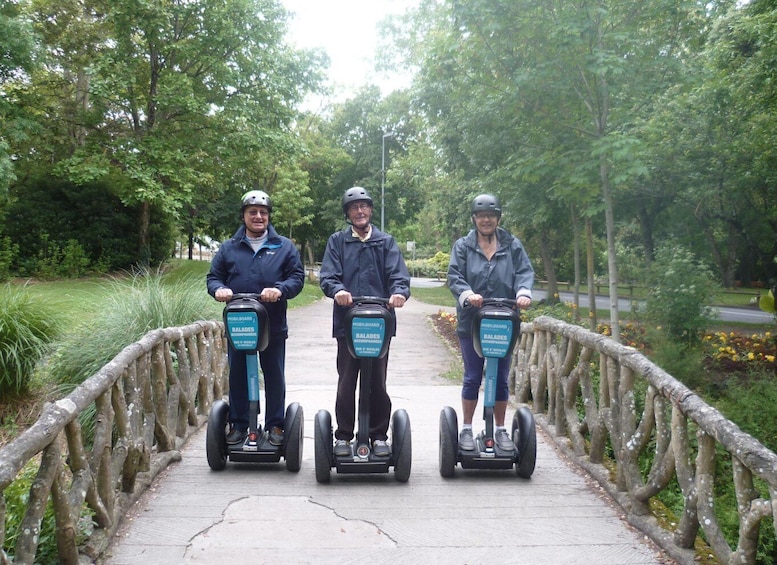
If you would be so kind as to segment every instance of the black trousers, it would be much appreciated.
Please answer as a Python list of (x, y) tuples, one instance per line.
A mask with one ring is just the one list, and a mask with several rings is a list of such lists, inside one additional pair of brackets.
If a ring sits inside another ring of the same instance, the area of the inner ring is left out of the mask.
[[(356, 389), (359, 376), (362, 366), (362, 361), (351, 356), (344, 338), (337, 338), (338, 349), (337, 356), (338, 385), (337, 389), (336, 408), (337, 429), (334, 438), (349, 441), (354, 437), (354, 427), (356, 415)], [(386, 440), (391, 412), (391, 400), (386, 390), (386, 382), (387, 368), (389, 353), (381, 359), (372, 359), (372, 365), (370, 407), (370, 440)]]

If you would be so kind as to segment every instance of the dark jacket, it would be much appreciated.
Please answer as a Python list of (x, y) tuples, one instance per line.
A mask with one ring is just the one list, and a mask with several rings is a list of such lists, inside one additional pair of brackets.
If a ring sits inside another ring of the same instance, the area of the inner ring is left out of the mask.
[[(381, 231), (373, 225), (370, 239), (363, 243), (353, 235), (351, 225), (343, 230), (336, 232), (329, 237), (320, 271), (320, 285), (325, 295), (331, 298), (339, 291), (346, 290), (353, 296), (375, 296), (388, 298), (394, 293), (410, 298), (410, 276), (399, 248), (393, 237)], [(349, 307), (342, 307), (335, 304), (333, 312), (333, 337), (345, 337), (344, 316)]]
[(471, 293), (479, 294), (486, 298), (508, 298), (513, 299), (519, 296), (530, 296), (534, 281), (534, 271), (529, 258), (520, 240), (501, 228), (497, 228), (498, 247), (490, 262), (477, 244), (477, 232), (473, 229), (465, 236), (458, 239), (454, 244), (451, 254), (447, 278), (448, 285), (457, 302), (457, 334), (470, 336), (472, 321), (477, 308), (464, 308), (464, 301)]
[(281, 334), (286, 338), (288, 331), (286, 315), (287, 301), (300, 293), (304, 284), (304, 271), (298, 251), (291, 240), (279, 235), (271, 224), (268, 228), (268, 239), (255, 254), (245, 235), (245, 226), (241, 226), (232, 238), (222, 243), (211, 264), (210, 271), (206, 277), (208, 293), (213, 297), (219, 288), (226, 287), (237, 293), (260, 293), (264, 288), (273, 287), (280, 289), (283, 297), (277, 302), (263, 303), (269, 314), (271, 335), (276, 336)]

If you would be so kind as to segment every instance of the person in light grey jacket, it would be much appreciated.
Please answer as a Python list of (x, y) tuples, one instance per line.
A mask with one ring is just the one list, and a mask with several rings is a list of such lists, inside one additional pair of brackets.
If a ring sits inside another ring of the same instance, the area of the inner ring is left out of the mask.
[[(475, 228), (454, 243), (451, 254), (447, 278), (448, 285), (457, 302), (457, 334), (460, 343), (464, 368), (462, 395), (463, 423), (458, 445), (464, 450), (475, 450), (475, 444), (472, 429), (472, 422), (478, 399), (478, 393), (482, 380), (484, 361), (474, 350), (471, 332), (474, 314), (483, 303), (484, 298), (516, 298), (519, 309), (531, 306), (534, 271), (529, 258), (520, 240), (499, 226), (502, 211), (499, 199), (492, 194), (481, 194), (472, 201), (470, 214)], [(511, 358), (499, 359), (494, 415), (496, 427), (495, 439), (501, 449), (512, 450), (514, 445), (505, 427), (505, 415), (509, 395), (508, 378)]]

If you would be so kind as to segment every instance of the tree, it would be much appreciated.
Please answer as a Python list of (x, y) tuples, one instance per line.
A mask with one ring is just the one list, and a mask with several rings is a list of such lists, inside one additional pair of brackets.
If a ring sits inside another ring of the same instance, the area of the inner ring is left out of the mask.
[[(614, 338), (618, 336), (615, 194), (647, 171), (639, 160), (639, 140), (633, 124), (650, 109), (655, 97), (678, 78), (683, 67), (683, 50), (694, 44), (705, 29), (707, 3), (664, 0), (653, 2), (600, 1), (595, 3), (473, 0), (466, 2), (423, 2), (417, 16), (423, 20), (405, 38), (410, 61), (420, 68), (418, 82), (419, 98), (434, 128), (435, 139), (445, 150), (448, 160), (477, 186), (477, 180), (500, 169), (513, 177), (503, 190), (503, 196), (517, 187), (532, 187), (534, 196), (544, 192), (551, 201), (558, 200), (569, 187), (595, 182), (605, 217), (611, 319)], [(559, 222), (554, 215), (544, 215), (545, 222)], [(592, 202), (582, 200), (584, 210)]]
[[(275, 168), (297, 150), (290, 127), (295, 114), (293, 105), (320, 82), (318, 55), (292, 50), (283, 43), (286, 13), (277, 0), (199, 0), (191, 2), (76, 0), (40, 0), (37, 20), (47, 36), (49, 52), (57, 55), (48, 68), (48, 76), (73, 87), (64, 90), (74, 102), (71, 112), (52, 107), (69, 127), (65, 135), (69, 143), (50, 146), (69, 148), (57, 156), (55, 171), (78, 184), (110, 176), (120, 178), (119, 189), (124, 203), (140, 207), (139, 255), (143, 262), (148, 261), (150, 208), (154, 205), (175, 216), (186, 207), (190, 216), (224, 194), (239, 193), (275, 174)], [(40, 93), (47, 83), (44, 77), (35, 86)]]
[(5, 197), (9, 185), (16, 178), (13, 170), (9, 142), (24, 135), (25, 125), (17, 114), (12, 90), (8, 88), (8, 82), (21, 80), (33, 68), (35, 39), (30, 21), (24, 16), (17, 2), (3, 1), (0, 5), (0, 197)]

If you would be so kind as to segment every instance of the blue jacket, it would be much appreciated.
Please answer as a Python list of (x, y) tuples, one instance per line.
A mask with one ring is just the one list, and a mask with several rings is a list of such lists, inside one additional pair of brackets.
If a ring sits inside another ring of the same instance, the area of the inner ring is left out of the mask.
[(210, 271), (206, 277), (208, 293), (213, 297), (219, 288), (228, 287), (235, 293), (260, 293), (264, 288), (273, 287), (280, 289), (283, 297), (278, 302), (262, 303), (268, 312), (270, 323), (270, 331), (272, 336), (282, 335), (286, 337), (288, 333), (286, 314), (288, 301), (300, 293), (304, 284), (304, 271), (299, 254), (293, 242), (277, 233), (271, 224), (268, 228), (268, 237), (264, 245), (255, 253), (246, 238), (245, 226), (241, 226), (232, 238), (222, 243), (211, 264)]
[[(346, 290), (354, 296), (376, 296), (388, 298), (394, 293), (410, 298), (410, 276), (399, 248), (393, 237), (381, 231), (373, 224), (370, 239), (364, 242), (353, 236), (351, 225), (329, 236), (320, 271), (320, 285), (325, 295), (331, 298), (339, 291)], [(342, 307), (335, 304), (333, 312), (333, 337), (345, 337), (344, 316), (349, 307)]]
[(451, 254), (447, 279), (448, 285), (457, 302), (457, 334), (470, 337), (472, 322), (476, 308), (464, 308), (464, 301), (471, 293), (479, 294), (486, 298), (508, 298), (513, 299), (519, 296), (526, 296), (530, 298), (534, 280), (534, 271), (529, 258), (520, 240), (501, 228), (497, 228), (498, 247), (490, 262), (477, 244), (477, 232), (473, 229), (465, 236), (458, 239), (454, 244)]

